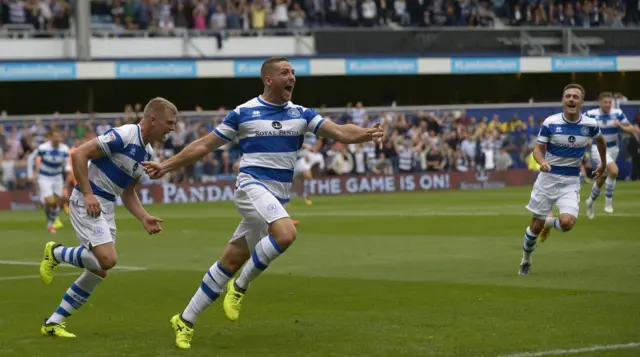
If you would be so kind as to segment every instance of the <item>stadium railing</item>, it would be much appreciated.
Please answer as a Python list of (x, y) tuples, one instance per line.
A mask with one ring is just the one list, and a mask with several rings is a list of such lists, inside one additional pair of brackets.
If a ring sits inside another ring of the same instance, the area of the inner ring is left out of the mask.
[[(498, 28), (474, 27), (396, 27), (377, 27), (315, 26), (251, 29), (238, 29), (228, 28), (217, 30), (210, 29), (200, 30), (185, 28), (178, 28), (168, 29), (158, 28), (143, 30), (130, 30), (110, 24), (93, 23), (90, 27), (93, 37), (148, 37), (179, 36), (187, 38), (192, 37), (213, 37), (221, 34), (225, 37), (244, 36), (281, 36), (286, 35), (297, 36), (301, 35), (308, 36), (320, 33), (368, 33), (372, 34), (393, 32), (398, 33), (408, 32), (427, 33), (451, 33), (470, 34), (487, 33), (497, 36), (498, 40), (506, 45), (533, 43), (544, 46), (562, 44), (563, 37), (567, 37), (567, 33), (577, 34), (574, 39), (586, 45), (603, 45), (602, 37), (615, 34), (618, 42), (626, 42), (630, 40), (619, 34), (637, 37), (640, 32), (640, 27), (594, 27), (590, 28), (580, 27), (522, 26), (505, 26)], [(7, 24), (0, 27), (0, 38), (57, 37), (74, 38), (76, 30), (74, 25), (69, 29), (36, 30), (31, 24)]]
[[(199, 30), (184, 28), (163, 29), (159, 28), (151, 30), (132, 30), (120, 28), (110, 24), (92, 24), (90, 29), (93, 37), (141, 37), (145, 38), (169, 36), (190, 38), (188, 37), (215, 37), (222, 33), (225, 37), (240, 36), (254, 36), (258, 33), (262, 36), (305, 35), (309, 35), (314, 31), (322, 31), (319, 29), (313, 29), (308, 27), (284, 28), (269, 28), (244, 30), (246, 29)], [(75, 38), (75, 28), (65, 29), (36, 30), (31, 24), (8, 24), (0, 27), (0, 38), (8, 38), (21, 39), (33, 37), (44, 38), (48, 37), (67, 38)]]

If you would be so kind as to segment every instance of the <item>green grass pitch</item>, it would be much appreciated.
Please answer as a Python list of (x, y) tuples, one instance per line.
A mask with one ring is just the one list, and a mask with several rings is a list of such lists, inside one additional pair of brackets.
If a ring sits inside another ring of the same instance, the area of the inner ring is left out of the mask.
[[(78, 244), (66, 214), (62, 214), (65, 227), (52, 236), (45, 231), (43, 212), (0, 212), (0, 356), (92, 357), (107, 356), (300, 356), (449, 356), (454, 357), (537, 356), (534, 352), (556, 350), (560, 356), (575, 349), (640, 342), (640, 185), (619, 181), (614, 202), (615, 214), (605, 216), (602, 196), (596, 204), (596, 220), (587, 220), (584, 207), (574, 231), (562, 234), (556, 231), (534, 253), (531, 276), (517, 276), (524, 231), (531, 218), (525, 208), (531, 187), (494, 190), (316, 197), (310, 208), (297, 199), (289, 209), (293, 217), (301, 220), (297, 242), (251, 286), (238, 323), (226, 321), (219, 300), (197, 320), (192, 350), (176, 351), (168, 319), (183, 309), (199, 285), (204, 272), (217, 259), (239, 220), (232, 203), (161, 205), (147, 207), (151, 213), (165, 219), (163, 234), (148, 237), (139, 223), (120, 207), (117, 211), (119, 266), (146, 268), (135, 271), (116, 270), (98, 287), (86, 305), (68, 320), (68, 329), (79, 337), (69, 340), (40, 337), (41, 321), (55, 310), (66, 289), (81, 271), (71, 267), (60, 267), (53, 283), (48, 286), (39, 281), (37, 265), (7, 264), (11, 262), (38, 263), (45, 242), (51, 239), (73, 246)], [(640, 348), (625, 348), (596, 351), (587, 349), (571, 354), (583, 357), (610, 356), (640, 356)], [(583, 202), (589, 192), (589, 185), (583, 185)]]

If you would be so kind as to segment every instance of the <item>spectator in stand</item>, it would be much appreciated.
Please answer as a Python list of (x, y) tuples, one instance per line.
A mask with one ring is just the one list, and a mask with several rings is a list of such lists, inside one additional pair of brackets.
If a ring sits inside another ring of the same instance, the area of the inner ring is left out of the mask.
[(2, 12), (4, 16), (4, 21), (9, 24), (25, 24), (27, 19), (26, 18), (26, 9), (24, 1), (20, 0), (2, 0)]
[[(326, 139), (311, 143), (307, 137), (305, 143), (310, 144), (321, 159), (312, 170), (320, 175), (371, 174), (391, 174), (399, 172), (446, 172), (450, 171), (469, 172), (480, 170), (504, 170), (515, 167), (526, 167), (526, 161), (539, 130), (541, 119), (525, 114), (526, 121), (522, 122), (516, 114), (507, 119), (494, 115), (491, 120), (469, 116), (463, 111), (431, 112), (411, 112), (390, 108), (380, 112), (367, 108), (359, 101), (355, 106), (349, 105), (341, 112), (334, 112), (324, 118), (344, 123), (360, 119), (365, 127), (380, 123), (388, 134), (382, 148), (369, 144), (342, 146)], [(140, 105), (126, 105), (120, 118), (107, 119), (95, 114), (61, 122), (59, 114), (54, 121), (41, 120), (0, 126), (0, 146), (7, 158), (15, 168), (16, 185), (21, 188), (25, 184), (20, 178), (20, 171), (24, 165), (24, 159), (37, 145), (41, 133), (54, 125), (62, 129), (70, 146), (77, 146), (114, 126), (118, 126), (125, 122), (136, 123)], [(196, 116), (180, 118), (176, 129), (167, 141), (154, 147), (154, 160), (162, 161), (179, 151), (186, 144), (204, 135), (219, 123), (225, 115), (224, 108), (218, 113), (203, 113), (202, 108), (195, 107)], [(239, 155), (237, 139), (213, 152), (207, 158), (165, 179), (174, 182), (194, 182), (206, 180), (223, 179), (233, 174), (232, 165), (237, 162)]]
[(512, 157), (507, 153), (506, 148), (502, 147), (497, 154), (495, 158), (495, 169), (498, 171), (506, 171), (513, 163)]
[(207, 25), (208, 21), (207, 20), (207, 10), (204, 5), (204, 4), (201, 3), (194, 8), (193, 13), (193, 20), (194, 22), (193, 29), (197, 30), (202, 31), (206, 30), (208, 26)]
[[(259, 35), (269, 28), (298, 30), (302, 27), (335, 26), (469, 26), (492, 27), (501, 22), (517, 26), (619, 27), (639, 24), (638, 0), (619, 1), (610, 3), (585, 0), (558, 3), (493, 0), (420, 1), (410, 0), (328, 0), (270, 0), (220, 0), (216, 1), (194, 0), (91, 0), (91, 19), (94, 24), (112, 24), (116, 36), (132, 36), (120, 32), (124, 30), (149, 30), (153, 35), (170, 36), (176, 35), (173, 29), (216, 30), (223, 28), (253, 30)], [(71, 22), (72, 9), (67, 0), (0, 0), (2, 7), (2, 17), (0, 23), (31, 25), (34, 29), (45, 31), (52, 29), (68, 29)]]
[(250, 7), (251, 11), (251, 27), (255, 30), (257, 35), (261, 35), (263, 30), (267, 25), (267, 18), (270, 13), (269, 9), (266, 7), (263, 0), (254, 0)]
[(0, 163), (0, 175), (2, 179), (0, 182), (0, 191), (13, 190), (17, 187), (16, 166), (17, 161), (10, 157), (9, 153), (4, 153), (6, 154), (0, 156), (3, 159)]
[(289, 20), (290, 18), (289, 27), (292, 28), (296, 28), (300, 29), (306, 26), (306, 22), (307, 16), (305, 12), (302, 8), (299, 2), (294, 2), (292, 9), (289, 13)]
[(97, 126), (95, 131), (97, 136), (103, 135), (104, 133), (112, 128), (112, 126), (108, 124), (107, 120), (103, 119), (101, 122), (101, 124)]
[(215, 11), (211, 16), (210, 22), (211, 26), (210, 26), (212, 30), (223, 30), (227, 28), (227, 14), (226, 14), (222, 5), (217, 5)]
[(4, 154), (7, 150), (7, 136), (5, 130), (5, 128), (3, 124), (0, 124), (0, 157), (4, 155)]
[(51, 9), (53, 16), (51, 24), (51, 29), (62, 30), (66, 30), (70, 29), (71, 24), (70, 19), (70, 15), (71, 9), (69, 4), (62, 0), (51, 0)]
[(356, 102), (356, 107), (351, 109), (350, 118), (351, 116), (351, 122), (356, 125), (361, 126), (363, 125), (366, 118), (367, 114), (366, 110), (365, 110), (362, 102)]
[(393, 1), (393, 6), (394, 6), (392, 19), (394, 21), (402, 26), (408, 26), (411, 20), (410, 15), (407, 8), (407, 4), (406, 0), (397, 0)]
[(360, 5), (361, 19), (360, 24), (365, 27), (372, 27), (376, 24), (378, 17), (378, 5), (372, 0), (363, 0)]
[(23, 25), (23, 31), (26, 27), (30, 27), (39, 32), (39, 36), (47, 36), (46, 32), (56, 29), (61, 30), (69, 29), (70, 25), (70, 21), (69, 17), (70, 7), (68, 3), (64, 0), (0, 0), (1, 11), (0, 24), (5, 23), (13, 25)]
[(466, 152), (455, 150), (452, 156), (452, 170), (460, 172), (466, 172), (470, 171), (473, 166), (473, 162), (472, 161)]
[(272, 15), (273, 25), (277, 28), (287, 28), (289, 21), (289, 12), (288, 10), (291, 5), (291, 0), (275, 0), (273, 6), (273, 11)]
[(427, 171), (443, 171), (446, 164), (446, 161), (439, 147), (432, 145), (426, 155), (426, 163)]
[(6, 148), (8, 154), (11, 159), (16, 160), (20, 159), (23, 155), (23, 149), (21, 143), (21, 136), (19, 132), (17, 126), (13, 126), (10, 133), (7, 137), (7, 141)]

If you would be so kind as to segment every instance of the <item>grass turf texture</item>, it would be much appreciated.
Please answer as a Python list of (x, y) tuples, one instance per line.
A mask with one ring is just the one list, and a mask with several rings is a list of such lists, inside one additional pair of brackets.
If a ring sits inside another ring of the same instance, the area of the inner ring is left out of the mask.
[[(161, 205), (147, 207), (149, 211), (165, 220), (163, 234), (148, 237), (139, 223), (122, 208), (117, 211), (119, 265), (148, 268), (143, 271), (116, 270), (98, 287), (85, 306), (68, 319), (68, 330), (79, 338), (68, 340), (41, 337), (38, 330), (44, 318), (50, 315), (81, 270), (62, 266), (52, 285), (46, 286), (37, 278), (24, 277), (38, 274), (37, 266), (0, 264), (0, 356), (278, 356), (497, 356), (519, 353), (640, 342), (640, 262), (637, 258), (639, 249), (640, 185), (619, 181), (615, 194), (613, 215), (603, 214), (604, 196), (596, 202), (596, 220), (587, 220), (583, 205), (575, 230), (564, 234), (553, 231), (548, 241), (537, 246), (530, 276), (517, 276), (524, 231), (531, 218), (524, 208), (529, 199), (530, 187), (494, 190), (316, 197), (312, 208), (295, 199), (289, 210), (294, 218), (302, 219), (297, 242), (252, 285), (237, 324), (226, 321), (219, 300), (198, 319), (192, 350), (176, 352), (168, 319), (183, 309), (199, 285), (205, 270), (217, 259), (239, 220), (232, 203)], [(71, 247), (78, 244), (66, 215), (61, 215), (66, 226), (55, 235), (47, 234), (42, 212), (0, 212), (0, 261), (39, 262), (45, 242), (52, 239)], [(578, 353), (582, 356), (638, 356), (640, 348)], [(583, 185), (583, 201), (590, 192), (590, 185)]]

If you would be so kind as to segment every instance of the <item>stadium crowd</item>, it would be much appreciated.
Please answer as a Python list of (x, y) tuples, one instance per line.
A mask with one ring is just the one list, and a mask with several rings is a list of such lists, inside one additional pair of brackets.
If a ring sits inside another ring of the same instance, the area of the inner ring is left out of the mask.
[[(250, 30), (255, 33), (268, 28), (283, 29), (296, 29), (323, 26), (367, 27), (397, 25), (402, 26), (472, 26), (493, 27), (496, 23), (529, 26), (621, 27), (625, 25), (639, 25), (638, 0), (572, 0), (568, 1), (478, 0), (293, 0), (91, 0), (92, 23), (110, 28), (115, 33), (125, 30), (146, 30), (156, 35), (173, 35), (185, 28), (196, 31), (215, 30)], [(69, 29), (73, 20), (73, 12), (75, 0), (0, 0), (1, 8), (0, 24), (31, 24), (36, 30)]]
[[(504, 170), (516, 167), (525, 167), (542, 119), (531, 116), (522, 121), (518, 117), (500, 118), (497, 114), (490, 118), (468, 117), (464, 111), (455, 111), (438, 113), (397, 111), (392, 108), (385, 112), (373, 112), (364, 107), (362, 102), (350, 105), (341, 113), (327, 113), (321, 108), (318, 112), (336, 122), (370, 126), (380, 122), (388, 135), (382, 148), (369, 144), (351, 145), (347, 146), (316, 137), (309, 133), (304, 142), (315, 152), (322, 154), (323, 161), (314, 168), (315, 173), (332, 175), (426, 171)], [(141, 105), (127, 105), (121, 118), (108, 119), (96, 119), (96, 115), (90, 115), (88, 120), (64, 121), (35, 121), (3, 125), (0, 120), (0, 143), (2, 179), (0, 183), (6, 188), (21, 188), (29, 185), (26, 175), (26, 159), (31, 151), (46, 139), (49, 129), (55, 127), (61, 130), (68, 146), (73, 148), (104, 133), (112, 127), (140, 121)], [(241, 153), (238, 144), (234, 142), (218, 149), (196, 164), (174, 173), (164, 179), (175, 183), (186, 182), (204, 182), (234, 178), (234, 163), (238, 162)], [(182, 150), (185, 146), (210, 132), (224, 117), (224, 108), (220, 108), (218, 115), (187, 118), (179, 118), (176, 129), (165, 143), (154, 148), (154, 161), (161, 161)], [(201, 112), (203, 108), (195, 107), (196, 112)], [(152, 183), (146, 177), (143, 183)], [(640, 125), (640, 114), (637, 120)]]

